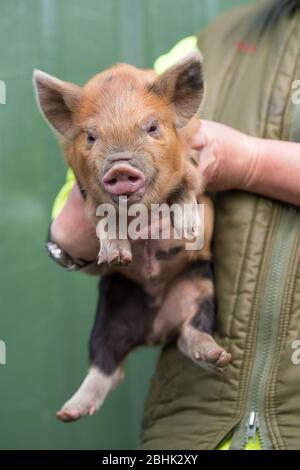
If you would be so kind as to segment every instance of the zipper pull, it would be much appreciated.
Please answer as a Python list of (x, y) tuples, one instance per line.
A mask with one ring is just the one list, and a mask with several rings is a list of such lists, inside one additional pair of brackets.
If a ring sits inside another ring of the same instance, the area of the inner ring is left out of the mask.
[(256, 436), (256, 432), (259, 427), (259, 425), (258, 414), (254, 411), (250, 413), (249, 419), (247, 425), (247, 439), (248, 441), (251, 437), (255, 442)]

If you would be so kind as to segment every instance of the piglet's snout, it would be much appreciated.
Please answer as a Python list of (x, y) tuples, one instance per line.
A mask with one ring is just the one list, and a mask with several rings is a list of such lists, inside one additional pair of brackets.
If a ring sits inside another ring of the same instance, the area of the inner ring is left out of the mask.
[(131, 195), (138, 192), (142, 191), (145, 185), (145, 177), (142, 172), (128, 163), (124, 162), (114, 165), (104, 176), (102, 180), (103, 187), (107, 193), (118, 196), (125, 195)]

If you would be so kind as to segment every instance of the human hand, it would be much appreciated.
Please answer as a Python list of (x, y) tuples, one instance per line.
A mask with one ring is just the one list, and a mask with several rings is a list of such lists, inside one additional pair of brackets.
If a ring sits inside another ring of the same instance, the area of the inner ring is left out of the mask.
[(96, 229), (94, 224), (89, 219), (85, 211), (85, 203), (77, 184), (75, 183), (66, 203), (59, 214), (52, 223), (51, 228), (51, 236), (52, 240), (58, 243), (68, 254), (74, 258), (79, 258), (88, 261), (96, 260), (99, 247), (99, 241), (96, 235)]
[(202, 120), (199, 130), (195, 136), (192, 145), (196, 149), (200, 151), (200, 170), (204, 178), (208, 190), (213, 191), (221, 191), (231, 189), (247, 189), (249, 185), (256, 162), (258, 153), (258, 139), (249, 136), (227, 126), (212, 121)]

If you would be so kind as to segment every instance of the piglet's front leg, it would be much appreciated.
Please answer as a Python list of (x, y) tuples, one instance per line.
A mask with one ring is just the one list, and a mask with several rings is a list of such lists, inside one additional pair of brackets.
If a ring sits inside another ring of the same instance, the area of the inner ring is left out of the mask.
[(188, 191), (185, 195), (184, 198), (176, 202), (177, 208), (172, 215), (172, 222), (176, 233), (179, 238), (182, 238), (187, 240), (191, 240), (198, 236), (199, 232), (200, 222), (200, 216), (199, 209), (196, 196), (192, 191)]
[(115, 239), (113, 238), (107, 229), (104, 219), (102, 219), (98, 222), (96, 231), (100, 242), (100, 248), (98, 256), (98, 264), (121, 265), (129, 265), (132, 261), (132, 254), (130, 242), (126, 239), (121, 240), (116, 237)]

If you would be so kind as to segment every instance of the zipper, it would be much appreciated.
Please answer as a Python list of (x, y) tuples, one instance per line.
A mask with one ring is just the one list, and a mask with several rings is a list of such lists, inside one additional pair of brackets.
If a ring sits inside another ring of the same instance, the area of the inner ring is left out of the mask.
[(265, 397), (271, 369), (274, 361), (279, 330), (279, 323), (283, 296), (293, 249), (299, 235), (300, 225), (296, 209), (290, 207), (285, 209), (284, 206), (279, 206), (280, 214), (275, 230), (277, 230), (269, 262), (264, 293), (259, 314), (257, 335), (256, 348), (248, 390), (244, 415), (233, 435), (231, 449), (243, 449), (250, 439), (255, 440), (258, 435), (262, 449), (271, 449), (272, 445), (265, 418)]
[(259, 426), (258, 414), (254, 411), (253, 410), (250, 414), (249, 419), (247, 425), (247, 432), (246, 437), (248, 442), (251, 439), (255, 440), (256, 438), (256, 434), (258, 430)]

